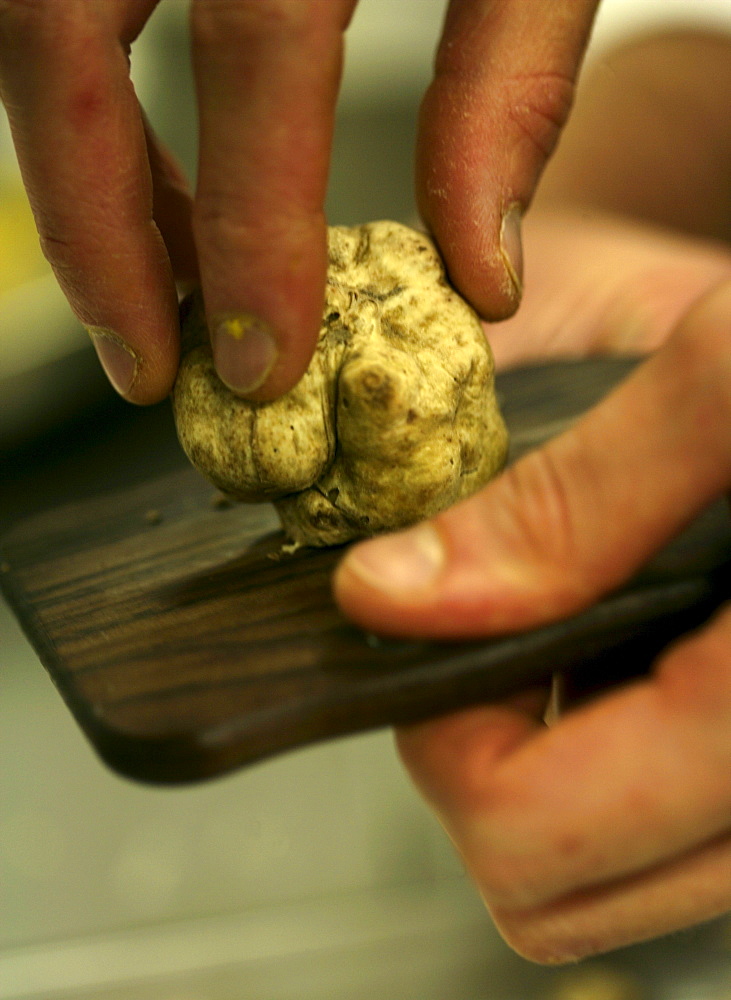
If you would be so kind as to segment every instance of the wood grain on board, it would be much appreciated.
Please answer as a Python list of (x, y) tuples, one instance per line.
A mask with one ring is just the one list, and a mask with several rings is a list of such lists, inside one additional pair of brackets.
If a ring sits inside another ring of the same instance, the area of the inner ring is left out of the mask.
[[(292, 747), (328, 737), (418, 719), (548, 682), (555, 670), (581, 671), (599, 677), (619, 661), (625, 674), (642, 670), (668, 641), (705, 619), (725, 596), (731, 538), (725, 506), (714, 507), (622, 591), (574, 618), (525, 634), (458, 643), (379, 640), (348, 623), (331, 598), (330, 576), (343, 550), (285, 550), (273, 507), (226, 503), (192, 468), (180, 472), (112, 496), (103, 496), (42, 514), (17, 524), (3, 540), (1, 581), (10, 603), (63, 698), (100, 756), (119, 773), (150, 782), (180, 782), (204, 779)], [(607, 391), (632, 366), (625, 362), (580, 362), (528, 368), (499, 376), (499, 390), (512, 438), (511, 460), (561, 430)]]

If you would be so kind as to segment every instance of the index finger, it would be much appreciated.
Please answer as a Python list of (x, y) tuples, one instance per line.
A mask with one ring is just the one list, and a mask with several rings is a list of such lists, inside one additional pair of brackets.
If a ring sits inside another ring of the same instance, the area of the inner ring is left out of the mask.
[(237, 0), (194, 0), (191, 10), (195, 68), (199, 100), (200, 132), (199, 182), (193, 215), (204, 295), (218, 374), (233, 390), (256, 399), (273, 399), (293, 386), (305, 370), (314, 349), (321, 318), (326, 271), (326, 226), (323, 212), (335, 108), (342, 58), (342, 34), (355, 7), (355, 0)]
[(45, 253), (78, 318), (88, 329), (111, 380), (120, 393), (137, 403), (155, 402), (166, 395), (176, 374), (178, 351), (177, 297), (167, 252), (153, 217), (153, 191), (143, 119), (130, 79), (126, 48), (140, 30), (157, 0), (117, 3), (53, 0), (45, 3), (0, 3), (0, 93), (8, 111), (22, 173)]

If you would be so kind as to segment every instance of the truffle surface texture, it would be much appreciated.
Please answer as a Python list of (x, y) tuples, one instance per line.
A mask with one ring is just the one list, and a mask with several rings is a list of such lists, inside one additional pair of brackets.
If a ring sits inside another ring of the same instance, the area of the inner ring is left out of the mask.
[(503, 468), (507, 451), (507, 432), (495, 399), (493, 358), (478, 316), (449, 284), (438, 251), (426, 236), (394, 222), (375, 222), (352, 228), (329, 228), (329, 264), (325, 303), (316, 351), (305, 375), (288, 394), (270, 403), (253, 403), (238, 397), (223, 384), (215, 372), (200, 293), (195, 293), (183, 303), (183, 357), (173, 393), (174, 416), (181, 444), (194, 465), (226, 494), (246, 502), (273, 501), (288, 537), (301, 545), (326, 546), (404, 527), (432, 515), (473, 493)]

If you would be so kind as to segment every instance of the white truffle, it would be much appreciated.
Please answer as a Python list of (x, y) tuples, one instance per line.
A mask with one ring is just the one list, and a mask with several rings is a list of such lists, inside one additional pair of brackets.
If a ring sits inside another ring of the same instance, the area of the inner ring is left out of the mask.
[(503, 467), (507, 451), (507, 433), (495, 399), (493, 358), (477, 315), (450, 286), (436, 248), (427, 237), (395, 222), (376, 222), (353, 228), (333, 227), (329, 230), (329, 269), (323, 318), (315, 354), (302, 380), (284, 396), (270, 403), (253, 403), (235, 396), (216, 376), (199, 293), (186, 302), (183, 311), (183, 358), (172, 397), (179, 441), (195, 466), (226, 494), (244, 501), (273, 500), (286, 533), (299, 544), (323, 546), (400, 528), (430, 516), (476, 491)]

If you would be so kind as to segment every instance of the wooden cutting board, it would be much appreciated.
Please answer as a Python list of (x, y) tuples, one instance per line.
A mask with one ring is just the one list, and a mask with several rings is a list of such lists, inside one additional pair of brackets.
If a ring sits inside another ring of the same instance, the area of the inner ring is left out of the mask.
[[(38, 515), (15, 526), (2, 541), (0, 578), (7, 598), (70, 710), (100, 756), (115, 770), (143, 781), (173, 783), (207, 778), (294, 746), (356, 731), (415, 720), (509, 694), (549, 679), (555, 670), (599, 678), (617, 662), (625, 674), (642, 670), (669, 641), (706, 619), (728, 594), (731, 530), (725, 503), (711, 509), (625, 588), (578, 616), (529, 633), (462, 643), (380, 640), (347, 623), (332, 602), (329, 577), (343, 550), (284, 551), (275, 513), (269, 505), (230, 505), (191, 468), (117, 495), (100, 497)], [(631, 361), (601, 361), (538, 366), (500, 375), (498, 389), (511, 433), (511, 460), (561, 430), (628, 372)]]

